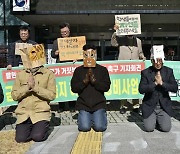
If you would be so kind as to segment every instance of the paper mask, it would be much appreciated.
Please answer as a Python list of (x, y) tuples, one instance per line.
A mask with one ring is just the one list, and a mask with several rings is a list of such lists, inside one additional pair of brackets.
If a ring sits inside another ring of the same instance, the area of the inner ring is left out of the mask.
[(83, 59), (84, 67), (96, 67), (96, 50), (91, 49), (87, 49), (89, 50), (83, 51)]
[(151, 51), (151, 55), (150, 59), (154, 59), (157, 64), (157, 58), (161, 58), (164, 63), (164, 57), (165, 59), (163, 48), (164, 50), (164, 46), (162, 45), (156, 45), (152, 47), (150, 51)]
[(45, 54), (44, 47), (42, 44), (38, 44), (27, 48), (25, 48), (22, 50), (23, 54), (21, 56), (23, 64), (24, 67), (27, 68), (33, 68), (41, 66), (45, 64), (46, 64), (46, 58)]

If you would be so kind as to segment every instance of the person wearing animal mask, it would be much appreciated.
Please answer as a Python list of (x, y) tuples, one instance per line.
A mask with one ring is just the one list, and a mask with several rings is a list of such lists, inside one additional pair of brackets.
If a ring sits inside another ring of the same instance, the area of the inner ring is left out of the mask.
[(78, 117), (78, 127), (79, 131), (81, 131), (86, 132), (91, 130), (91, 128), (98, 132), (102, 132), (106, 130), (107, 129), (107, 125), (106, 104), (106, 99), (103, 92), (107, 92), (110, 88), (111, 81), (110, 80), (109, 74), (107, 68), (96, 63), (96, 50), (95, 46), (91, 45), (84, 45), (83, 48), (83, 65), (80, 66), (75, 69), (73, 76), (71, 80), (71, 88), (72, 92), (77, 93), (78, 93), (79, 96), (78, 96), (76, 104), (76, 108), (79, 112)]
[(17, 117), (16, 128), (16, 134), (15, 139), (18, 143), (21, 142), (27, 142), (32, 140), (36, 142), (44, 141), (48, 138), (48, 134), (50, 117), (50, 107), (49, 105), (50, 101), (54, 100), (56, 96), (56, 89), (55, 76), (53, 72), (43, 66), (46, 62), (45, 60), (46, 58), (44, 54), (44, 47), (41, 45), (35, 45), (23, 50), (24, 53), (21, 54), (22, 61), (23, 63), (24, 69), (17, 73), (14, 85), (11, 94), (14, 101), (18, 101), (18, 105), (15, 111)]

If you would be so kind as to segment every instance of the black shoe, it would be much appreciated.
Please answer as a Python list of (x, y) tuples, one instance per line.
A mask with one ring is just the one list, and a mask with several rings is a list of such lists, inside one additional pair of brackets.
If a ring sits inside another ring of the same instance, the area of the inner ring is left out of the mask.
[(63, 108), (59, 108), (57, 112), (60, 113), (64, 111), (64, 109)]
[(120, 112), (121, 114), (125, 114), (126, 113), (126, 109), (124, 108), (120, 108)]
[(70, 112), (75, 112), (77, 110), (73, 109), (70, 109)]
[(141, 114), (141, 110), (139, 108), (135, 108), (134, 110), (133, 108), (133, 112), (138, 113), (136, 114)]

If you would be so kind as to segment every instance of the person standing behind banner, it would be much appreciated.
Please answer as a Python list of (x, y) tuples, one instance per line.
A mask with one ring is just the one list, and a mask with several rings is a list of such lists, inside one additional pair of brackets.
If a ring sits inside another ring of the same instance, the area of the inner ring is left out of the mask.
[[(122, 36), (117, 36), (115, 31), (112, 35), (111, 40), (111, 45), (119, 48), (118, 60), (140, 60), (138, 59), (146, 60), (146, 58), (143, 53), (142, 48), (142, 44), (140, 39), (132, 35)], [(127, 100), (121, 100), (121, 102), (120, 113), (123, 114), (126, 112), (125, 105), (127, 104)], [(139, 100), (135, 99), (133, 100), (132, 101), (132, 105), (136, 112), (139, 106)], [(117, 30), (119, 27), (116, 25), (114, 25), (114, 30)]]
[[(61, 38), (65, 38), (70, 37), (70, 24), (68, 23), (63, 23), (59, 26), (60, 30)], [(54, 40), (53, 44), (53, 48), (51, 52), (51, 57), (56, 59), (56, 63), (61, 63), (59, 57), (59, 52), (60, 52), (58, 48), (58, 44), (57, 40), (58, 39)], [(75, 103), (74, 101), (70, 101), (68, 102), (59, 102), (59, 112), (61, 112), (65, 110), (65, 103), (68, 103), (68, 108), (70, 105), (73, 109), (75, 107)], [(64, 62), (73, 62), (71, 61), (61, 61)]]
[[(70, 27), (69, 23), (63, 23), (58, 27), (60, 27), (60, 31), (61, 37), (62, 38), (70, 37)], [(58, 39), (54, 40), (53, 44), (53, 48), (51, 52), (51, 57), (56, 59), (56, 63), (60, 63), (59, 56), (59, 52), (60, 52), (58, 48), (58, 44), (57, 40)]]
[(103, 92), (107, 92), (110, 88), (111, 81), (110, 80), (109, 74), (107, 68), (102, 66), (98, 64), (96, 64), (96, 50), (95, 46), (88, 45), (84, 45), (83, 48), (84, 52), (83, 53), (83, 57), (84, 65), (82, 65), (76, 68), (73, 74), (71, 81), (71, 88), (72, 92), (77, 93), (78, 93), (79, 97), (78, 97), (76, 105), (76, 109), (79, 110), (78, 119), (78, 127), (79, 131), (81, 131), (85, 132), (90, 131), (92, 127), (95, 131), (100, 132), (105, 131), (107, 127), (106, 103), (106, 99)]
[(19, 32), (20, 40), (15, 41), (17, 42), (11, 43), (9, 44), (8, 49), (7, 64), (8, 62), (7, 69), (10, 70), (13, 68), (11, 67), (15, 67), (21, 65), (22, 65), (21, 55), (20, 57), (20, 55), (16, 55), (15, 53), (15, 49), (16, 43), (24, 43), (33, 44), (31, 45), (37, 44), (37, 43), (29, 39), (30, 35), (30, 30), (28, 26), (24, 25), (19, 28)]
[(173, 116), (172, 103), (171, 98), (170, 100), (169, 92), (173, 92), (176, 93), (178, 89), (178, 85), (175, 79), (172, 69), (163, 65), (164, 61), (164, 54), (163, 47), (161, 46), (153, 46), (153, 47), (151, 51), (151, 60), (152, 66), (149, 67), (141, 72), (141, 77), (139, 85), (139, 92), (144, 95), (142, 106), (142, 111), (143, 121), (145, 129), (148, 132), (153, 132), (157, 125), (158, 126), (157, 128), (164, 132), (169, 132), (171, 128), (171, 116)]

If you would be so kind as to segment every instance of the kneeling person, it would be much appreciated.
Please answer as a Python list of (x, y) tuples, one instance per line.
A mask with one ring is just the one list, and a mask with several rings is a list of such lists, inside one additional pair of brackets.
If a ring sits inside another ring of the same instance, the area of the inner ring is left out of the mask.
[(154, 131), (157, 125), (161, 131), (165, 132), (169, 132), (171, 128), (171, 117), (173, 114), (172, 107), (172, 103), (168, 92), (177, 92), (178, 88), (178, 86), (174, 76), (173, 71), (170, 67), (163, 66), (164, 59), (164, 55), (163, 46), (153, 46), (152, 50), (151, 51), (151, 58), (152, 66), (146, 69), (141, 72), (141, 78), (139, 86), (139, 91), (141, 94), (145, 94), (143, 99), (142, 110), (143, 119), (145, 130), (149, 132)]
[(96, 49), (94, 46), (86, 45), (82, 47), (84, 51), (83, 54), (84, 60), (83, 58), (84, 65), (81, 66), (76, 68), (74, 72), (73, 76), (71, 80), (71, 86), (72, 92), (77, 93), (78, 93), (79, 96), (76, 103), (76, 109), (79, 110), (78, 119), (78, 127), (79, 131), (85, 131), (83, 132), (90, 131), (92, 127), (95, 131), (101, 132), (106, 130), (107, 129), (107, 125), (106, 104), (106, 99), (103, 92), (107, 92), (110, 88), (111, 83), (108, 71), (106, 68), (98, 64), (96, 64)]
[(56, 91), (55, 76), (53, 72), (48, 69), (43, 67), (43, 64), (45, 64), (45, 60), (44, 49), (40, 44), (35, 46), (31, 47), (24, 51), (21, 56), (25, 69), (17, 73), (15, 82), (13, 86), (12, 93), (12, 98), (16, 101), (18, 101), (18, 105), (15, 111), (17, 116), (16, 129), (16, 133), (15, 140), (18, 142), (27, 142), (31, 140), (38, 142), (43, 141), (47, 139), (48, 135), (50, 116), (50, 107), (49, 105), (50, 101), (54, 100), (56, 96)]

